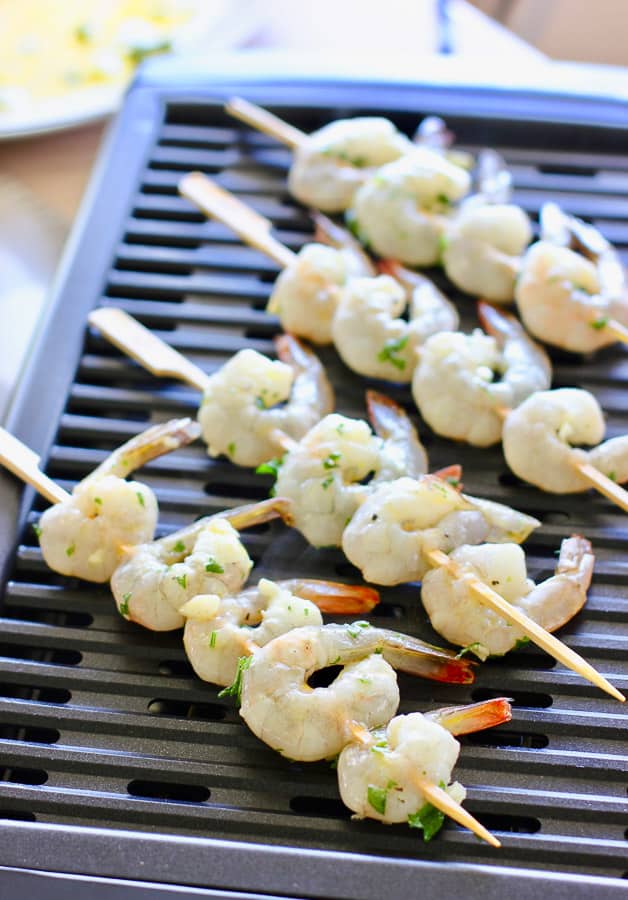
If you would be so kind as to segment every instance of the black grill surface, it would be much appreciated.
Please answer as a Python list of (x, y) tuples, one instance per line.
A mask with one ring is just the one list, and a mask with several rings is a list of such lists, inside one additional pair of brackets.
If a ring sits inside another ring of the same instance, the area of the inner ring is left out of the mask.
[[(191, 675), (178, 634), (154, 635), (119, 619), (108, 590), (56, 575), (44, 566), (32, 528), (45, 504), (1, 476), (4, 579), (0, 665), (0, 863), (7, 866), (171, 883), (284, 896), (351, 897), (414, 896), (420, 887), (490, 896), (539, 896), (541, 892), (619, 891), (627, 869), (627, 711), (532, 646), (480, 667), (475, 685), (461, 689), (401, 677), (402, 713), (507, 694), (514, 700), (511, 724), (464, 739), (456, 775), (468, 788), (468, 809), (504, 842), (497, 852), (450, 822), (429, 845), (409, 828), (352, 820), (337, 796), (335, 774), (327, 764), (304, 765), (285, 761), (255, 739), (242, 724), (234, 704)], [(140, 85), (132, 92), (111, 138), (63, 271), (54, 306), (9, 426), (44, 454), (46, 472), (69, 490), (123, 440), (152, 423), (195, 412), (198, 397), (192, 389), (145, 373), (84, 326), (88, 309), (102, 303), (125, 309), (211, 374), (235, 351), (248, 346), (271, 355), (278, 322), (263, 311), (278, 267), (177, 197), (176, 184), (183, 172), (200, 168), (273, 220), (278, 238), (295, 250), (312, 235), (311, 221), (286, 192), (287, 150), (231, 121), (221, 110), (222, 91)], [(473, 149), (490, 143), (503, 153), (514, 172), (515, 199), (535, 218), (541, 203), (550, 198), (602, 229), (628, 259), (628, 129), (561, 122), (560, 109), (523, 124), (507, 96), (471, 113), (465, 91), (414, 89), (399, 93), (351, 85), (264, 86), (258, 83), (235, 86), (308, 131), (343, 113), (388, 113), (409, 133), (423, 114), (444, 109), (462, 144)], [(467, 492), (514, 505), (544, 522), (527, 543), (530, 574), (537, 580), (550, 576), (561, 537), (580, 531), (593, 541), (597, 560), (588, 606), (560, 635), (624, 691), (628, 690), (628, 539), (624, 515), (598, 494), (552, 497), (522, 484), (507, 471), (500, 449), (479, 450), (447, 443), (419, 423), (434, 468), (461, 461)], [(159, 498), (161, 535), (209, 512), (267, 496), (269, 479), (208, 457), (200, 443), (149, 464), (141, 474)], [(259, 577), (313, 576), (352, 580), (357, 574), (338, 551), (309, 549), (298, 534), (275, 523), (245, 535)], [(554, 352), (555, 386), (579, 386), (595, 392), (607, 414), (609, 437), (628, 431), (628, 356), (620, 346), (586, 360)], [(418, 585), (382, 590), (383, 603), (372, 614), (376, 623), (435, 640), (419, 601)], [(365, 384), (324, 350), (341, 412), (363, 417)], [(477, 324), (470, 301), (453, 292), (467, 327)], [(388, 393), (411, 409), (410, 392), (393, 386)]]

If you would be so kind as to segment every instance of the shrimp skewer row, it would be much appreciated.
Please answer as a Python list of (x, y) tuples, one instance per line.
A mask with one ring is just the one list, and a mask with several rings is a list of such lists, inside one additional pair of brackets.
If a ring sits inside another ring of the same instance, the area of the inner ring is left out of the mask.
[[(194, 172), (185, 176), (179, 183), (179, 192), (204, 212), (229, 227), (247, 243), (279, 263), (282, 270), (273, 288), (266, 310), (278, 316), (284, 330), (319, 344), (331, 343), (331, 323), (337, 305), (339, 289), (353, 276), (369, 276), (374, 274), (372, 265), (365, 254), (354, 242), (346, 241), (340, 247), (314, 243), (305, 244), (297, 255), (270, 236), (271, 223), (202, 173)], [(319, 231), (324, 227), (319, 223)]]
[[(295, 628), (323, 626), (321, 611), (346, 615), (367, 612), (379, 601), (378, 592), (369, 587), (306, 579), (293, 579), (276, 583), (262, 578), (258, 584), (234, 596), (200, 595), (187, 602), (180, 610), (185, 617), (184, 644), (188, 658), (196, 672), (203, 680), (222, 685), (229, 685), (236, 680), (242, 657), (249, 657), (271, 641)], [(386, 640), (385, 656), (392, 665), (410, 666), (407, 657), (412, 659), (411, 670), (413, 674), (435, 680), (453, 683), (466, 683), (473, 678), (472, 668), (454, 657), (452, 653), (407, 636), (380, 629)], [(368, 624), (363, 622), (354, 627), (366, 628)]]
[[(457, 781), (450, 785), (451, 772), (461, 748), (452, 736), (477, 731), (510, 721), (512, 714), (509, 702), (503, 698), (492, 700), (467, 706), (439, 709), (426, 714), (414, 713), (394, 717), (386, 727), (370, 731), (357, 724), (352, 728), (352, 741), (344, 747), (339, 756), (337, 769), (339, 789), (342, 800), (359, 818), (368, 817), (388, 824), (402, 822), (422, 830), (426, 843), (436, 834), (447, 815), (495, 847), (501, 846), (499, 841), (459, 805), (467, 793)], [(436, 815), (433, 806), (442, 814)]]
[(327, 212), (341, 212), (350, 206), (356, 191), (368, 175), (384, 164), (392, 161), (413, 150), (413, 143), (397, 130), (389, 120), (379, 117), (361, 117), (333, 122), (309, 135), (289, 125), (267, 111), (241, 98), (232, 98), (225, 106), (227, 112), (249, 125), (270, 135), (294, 151), (294, 157), (288, 180), (290, 191), (300, 202)]
[[(396, 584), (425, 577), (430, 567), (443, 567), (457, 579), (464, 578), (475, 598), (495, 611), (507, 621), (521, 628), (524, 634), (558, 660), (619, 700), (625, 700), (624, 696), (588, 663), (519, 609), (506, 601), (475, 575), (462, 569), (447, 552), (465, 544), (478, 544), (488, 540), (499, 543), (515, 540), (523, 541), (538, 521), (501, 505), (460, 495), (445, 483), (431, 476), (424, 476), (417, 483), (405, 477), (381, 486), (367, 498), (354, 515), (343, 533), (343, 549), (349, 560), (361, 570), (364, 578), (378, 584)], [(471, 541), (464, 535), (473, 535)]]
[(38, 469), (38, 456), (6, 431), (0, 428), (0, 461), (16, 475), (31, 485), (54, 504), (41, 515), (37, 529), (43, 557), (47, 564), (57, 572), (95, 582), (104, 582), (108, 580), (128, 547), (152, 539), (157, 521), (157, 501), (152, 490), (141, 482), (124, 480), (130, 473), (152, 459), (190, 443), (199, 435), (199, 427), (189, 419), (181, 419), (154, 426), (128, 441), (112, 453), (69, 494)]
[[(516, 475), (544, 490), (554, 493), (578, 493), (593, 487), (613, 501), (624, 511), (628, 511), (628, 492), (619, 485), (628, 480), (628, 435), (623, 435), (601, 443), (605, 430), (602, 410), (593, 395), (581, 389), (565, 388), (548, 391), (540, 391), (527, 398), (516, 410), (500, 409), (503, 420), (503, 450), (508, 465)], [(585, 451), (575, 445), (598, 444), (591, 451)]]
[(87, 320), (112, 343), (155, 375), (178, 378), (203, 392), (198, 418), (211, 457), (223, 453), (235, 464), (255, 467), (271, 456), (281, 447), (273, 439), (273, 433), (279, 429), (298, 439), (316, 422), (334, 408), (333, 390), (322, 366), (315, 354), (290, 335), (279, 335), (275, 341), (279, 360), (273, 361), (251, 349), (241, 350), (210, 377), (120, 309), (104, 307), (91, 312)]
[[(353, 740), (355, 733), (385, 726), (395, 714), (399, 703), (399, 693), (395, 672), (387, 658), (390, 633), (371, 627), (365, 621), (343, 626), (333, 625), (297, 628), (273, 640), (254, 653), (247, 665), (241, 667), (237, 686), (241, 700), (240, 714), (256, 736), (288, 758), (305, 761), (314, 761), (339, 754)], [(393, 665), (414, 673), (416, 663), (413, 642), (405, 636), (392, 634), (395, 647)], [(422, 777), (421, 783), (431, 800), (448, 814), (464, 815), (454, 797), (443, 797), (429, 777)], [(327, 688), (311, 688), (307, 682), (316, 671), (335, 665), (343, 666), (341, 671)], [(483, 828), (469, 816), (464, 822), (486, 838)]]

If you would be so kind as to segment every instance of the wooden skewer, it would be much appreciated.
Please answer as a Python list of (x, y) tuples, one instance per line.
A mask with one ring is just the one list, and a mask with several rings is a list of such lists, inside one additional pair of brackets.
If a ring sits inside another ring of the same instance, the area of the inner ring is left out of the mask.
[(292, 149), (299, 147), (307, 138), (306, 134), (268, 111), (240, 97), (233, 97), (225, 105), (225, 110), (237, 119), (270, 136)]
[(202, 392), (207, 386), (209, 378), (203, 371), (153, 334), (136, 320), (121, 309), (110, 307), (104, 307), (92, 311), (88, 317), (89, 324), (96, 328), (113, 344), (156, 376), (174, 377), (189, 384)]
[[(435, 785), (426, 778), (415, 773), (412, 779), (415, 785), (432, 804), (442, 812), (473, 832), (477, 836), (497, 848), (501, 847), (501, 843), (466, 810), (451, 797), (447, 792)], [(372, 746), (374, 742), (371, 734), (364, 726), (356, 722), (350, 722), (349, 730), (356, 741), (366, 747)]]
[(294, 262), (296, 254), (275, 239), (270, 232), (272, 223), (230, 194), (202, 173), (193, 172), (184, 176), (179, 183), (178, 188), (180, 194), (192, 202), (208, 216), (217, 219), (231, 229), (248, 244), (259, 250), (265, 255), (277, 262), (281, 268), (285, 268)]
[[(570, 463), (591, 485), (594, 488), (618, 505), (624, 511), (628, 512), (628, 492), (620, 485), (613, 481), (589, 463), (584, 462), (575, 457), (571, 457)], [(495, 412), (504, 419), (509, 415), (512, 410), (505, 407), (495, 407)]]
[(531, 640), (564, 665), (623, 703), (626, 698), (602, 675), (580, 656), (530, 618), (518, 608), (504, 600), (501, 596), (472, 573), (465, 570), (445, 553), (439, 550), (427, 551), (427, 557), (434, 566), (445, 568), (454, 578), (464, 580), (478, 600), (510, 622), (522, 628)]
[(40, 457), (32, 450), (4, 429), (0, 427), (0, 462), (8, 469), (23, 481), (31, 485), (43, 496), (53, 504), (70, 499), (71, 495), (58, 485), (40, 470), (39, 465)]

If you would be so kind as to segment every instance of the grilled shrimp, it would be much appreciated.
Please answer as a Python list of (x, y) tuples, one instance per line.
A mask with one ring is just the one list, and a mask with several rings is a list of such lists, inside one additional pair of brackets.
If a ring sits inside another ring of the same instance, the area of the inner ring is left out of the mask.
[(130, 473), (152, 459), (189, 443), (199, 435), (198, 426), (187, 418), (155, 426), (125, 443), (74, 488), (71, 498), (48, 509), (42, 514), (37, 528), (42, 554), (47, 564), (57, 572), (95, 582), (107, 582), (122, 557), (126, 547), (145, 542), (153, 538), (158, 516), (157, 500), (152, 490), (141, 482), (124, 480)]
[[(340, 291), (338, 304), (332, 322), (332, 337), (338, 353), (349, 368), (362, 375), (405, 383), (410, 381), (416, 364), (416, 349), (430, 335), (444, 327), (456, 327), (458, 319), (451, 305), (427, 278), (408, 295), (400, 283), (385, 273), (376, 278), (354, 278)], [(409, 322), (401, 316), (409, 305)]]
[(514, 298), (515, 281), (520, 269), (520, 259), (532, 236), (532, 231), (529, 219), (521, 208), (512, 204), (485, 204), (464, 205), (446, 232), (443, 242), (442, 261), (446, 274), (455, 285), (465, 292), (499, 302), (511, 302)]
[(301, 249), (294, 262), (283, 270), (276, 281), (267, 307), (268, 311), (277, 315), (284, 331), (320, 344), (331, 343), (331, 324), (338, 300), (339, 290), (351, 277), (371, 274), (360, 257), (351, 249), (337, 249), (317, 243), (309, 243)]
[(444, 332), (433, 336), (419, 349), (420, 360), (413, 377), (412, 392), (421, 415), (436, 433), (477, 446), (489, 446), (502, 439), (503, 409), (517, 406), (534, 391), (547, 389), (551, 382), (551, 365), (544, 351), (529, 338), (517, 320), (486, 304), (480, 304), (481, 317), (490, 336), (476, 330), (470, 336), (459, 332)]
[[(276, 638), (254, 653), (248, 666), (242, 669), (241, 696), (241, 714), (255, 735), (286, 757), (308, 762), (336, 755), (351, 739), (351, 725), (355, 722), (368, 728), (378, 727), (388, 722), (398, 707), (399, 693), (393, 665), (413, 674), (465, 682), (473, 679), (470, 670), (457, 669), (454, 658), (413, 638), (370, 626), (368, 622), (297, 628)], [(328, 687), (310, 688), (308, 681), (316, 671), (339, 664), (343, 669)]]
[[(523, 258), (521, 274), (516, 285), (515, 298), (521, 318), (529, 332), (541, 340), (573, 352), (588, 353), (613, 343), (618, 340), (612, 330), (606, 327), (611, 318), (628, 326), (628, 293), (623, 286), (619, 289), (601, 266), (571, 249), (543, 240), (531, 246)], [(608, 284), (614, 285), (617, 289), (609, 289)]]
[[(579, 473), (573, 463), (588, 463), (617, 483), (628, 481), (628, 434), (602, 442), (605, 431), (603, 413), (595, 397), (587, 391), (573, 388), (563, 388), (535, 393), (506, 417), (503, 430), (503, 450), (508, 465), (516, 475), (548, 492), (557, 493), (575, 493), (590, 490), (590, 482)], [(581, 449), (583, 445), (597, 445), (590, 450)]]
[(470, 178), (465, 170), (449, 162), (441, 155), (423, 147), (418, 147), (411, 153), (383, 167), (369, 178), (357, 192), (350, 215), (361, 239), (370, 245), (378, 255), (399, 260), (410, 265), (427, 266), (435, 264), (440, 257), (440, 240), (450, 221), (454, 203), (462, 198), (469, 190)]
[(198, 417), (211, 457), (223, 453), (240, 466), (255, 466), (273, 456), (279, 446), (272, 434), (278, 429), (295, 439), (302, 437), (312, 426), (334, 408), (333, 390), (318, 358), (295, 338), (289, 335), (281, 335), (276, 341), (279, 360), (273, 361), (251, 349), (241, 350), (210, 378), (199, 411)]
[[(378, 436), (374, 436), (366, 422), (335, 414), (329, 415), (316, 425), (284, 457), (278, 472), (275, 488), (276, 493), (291, 500), (295, 527), (315, 546), (340, 546), (344, 527), (357, 508), (379, 483), (407, 474), (418, 476), (427, 470), (427, 457), (411, 422), (401, 407), (382, 395), (368, 391), (367, 400), (369, 415)], [(368, 484), (360, 483), (373, 472), (373, 479)]]
[(378, 601), (378, 593), (372, 589), (361, 585), (350, 585), (311, 579), (292, 579), (276, 583), (262, 578), (257, 585), (232, 596), (220, 597), (215, 594), (195, 596), (180, 609), (186, 620), (184, 631), (184, 645), (189, 660), (197, 675), (206, 681), (222, 685), (230, 685), (236, 678), (239, 658), (250, 654), (276, 637), (294, 628), (309, 625), (322, 625), (321, 610), (345, 615), (356, 611), (369, 612)]
[(215, 594), (220, 597), (237, 594), (247, 580), (253, 564), (239, 538), (236, 528), (245, 528), (285, 514), (285, 501), (278, 499), (229, 510), (199, 520), (187, 527), (158, 540), (131, 548), (126, 557), (114, 572), (111, 581), (111, 588), (118, 610), (123, 617), (154, 631), (169, 631), (182, 627), (186, 620), (179, 610), (188, 600), (199, 594)]
[(461, 707), (436, 710), (424, 715), (417, 712), (393, 718), (386, 727), (373, 730), (368, 736), (361, 734), (341, 751), (337, 766), (339, 790), (343, 802), (360, 818), (372, 818), (388, 824), (406, 822), (412, 827), (422, 829), (427, 842), (439, 829), (445, 819), (427, 801), (421, 789), (420, 778), (443, 787), (458, 804), (467, 796), (465, 790), (458, 782), (450, 783), (451, 774), (461, 747), (452, 735), (480, 730), (511, 720), (510, 704), (501, 698), (490, 701)]
[(304, 204), (328, 212), (342, 212), (351, 205), (355, 192), (370, 174), (379, 167), (396, 159), (412, 150), (412, 143), (385, 118), (365, 117), (332, 122), (307, 137), (296, 149), (289, 175), (289, 188), (293, 195)]
[(342, 547), (349, 560), (360, 569), (365, 580), (375, 584), (390, 585), (422, 579), (431, 565), (424, 555), (427, 551), (438, 549), (447, 552), (464, 544), (479, 544), (485, 541), (499, 543), (510, 541), (522, 542), (541, 523), (533, 518), (501, 504), (461, 494), (446, 482), (432, 474), (416, 480), (404, 477), (380, 486), (364, 501), (345, 528), (342, 539)]
[[(594, 559), (589, 541), (575, 534), (562, 542), (554, 576), (536, 585), (527, 576), (524, 552), (518, 545), (510, 543), (458, 547), (451, 555), (452, 559), (495, 589), (508, 602), (519, 608), (534, 621), (550, 632), (557, 630), (579, 612), (585, 602), (593, 571)], [(421, 594), (423, 603), (434, 629), (452, 643), (465, 647), (483, 660), (490, 655), (504, 655), (526, 638), (525, 632), (479, 602), (472, 594), (464, 578), (455, 578), (444, 568), (434, 568), (424, 575)]]

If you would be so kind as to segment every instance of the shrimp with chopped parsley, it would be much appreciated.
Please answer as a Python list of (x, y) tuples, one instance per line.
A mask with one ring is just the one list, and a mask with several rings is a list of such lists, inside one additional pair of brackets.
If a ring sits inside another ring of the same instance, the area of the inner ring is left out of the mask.
[(152, 490), (142, 482), (125, 480), (130, 473), (152, 459), (190, 443), (199, 435), (198, 426), (189, 419), (181, 419), (154, 426), (118, 448), (88, 476), (76, 485), (70, 498), (51, 507), (42, 514), (37, 527), (42, 554), (47, 564), (57, 572), (95, 582), (105, 582), (110, 578), (128, 547), (150, 541), (154, 535), (158, 514), (157, 500)]

